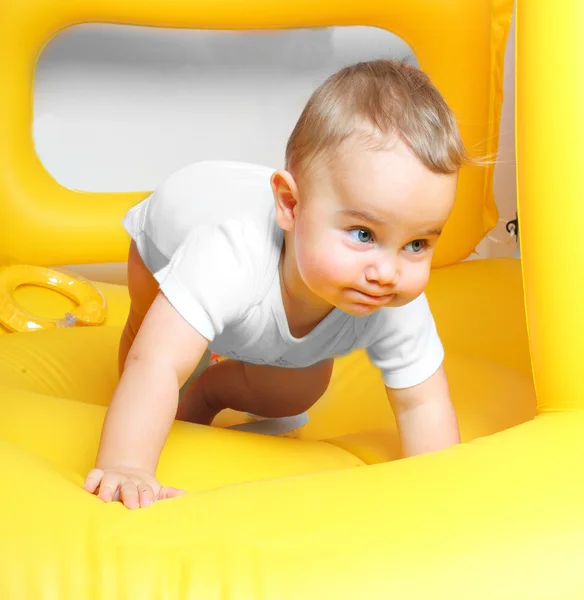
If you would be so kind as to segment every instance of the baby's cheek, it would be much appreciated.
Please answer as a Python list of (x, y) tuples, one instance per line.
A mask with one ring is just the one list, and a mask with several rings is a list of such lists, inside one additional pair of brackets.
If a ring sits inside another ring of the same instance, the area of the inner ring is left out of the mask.
[(418, 265), (412, 265), (411, 269), (408, 270), (404, 283), (404, 292), (413, 298), (416, 297), (424, 291), (428, 283), (430, 272), (430, 265), (420, 264)]
[(330, 243), (325, 240), (320, 240), (318, 244), (313, 244), (311, 248), (307, 251), (303, 253), (303, 258), (301, 267), (303, 276), (308, 283), (316, 284), (319, 288), (323, 285), (327, 287), (342, 279), (343, 275), (346, 270), (346, 261), (343, 260), (342, 253)]
[[(304, 273), (313, 281), (325, 282), (335, 278), (335, 272), (337, 271), (336, 262), (330, 254), (324, 251), (321, 247), (318, 251), (314, 251), (305, 263)], [(338, 277), (338, 272), (336, 276)]]
[(320, 267), (321, 275), (329, 281), (334, 282), (345, 280), (351, 269), (346, 251), (344, 253), (342, 248), (336, 247), (333, 245), (328, 245), (321, 249), (320, 258)]

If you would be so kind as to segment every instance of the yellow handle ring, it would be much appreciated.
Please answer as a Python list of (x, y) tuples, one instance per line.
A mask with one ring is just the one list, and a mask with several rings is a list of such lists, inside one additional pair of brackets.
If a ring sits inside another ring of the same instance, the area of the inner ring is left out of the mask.
[[(102, 293), (93, 283), (79, 276), (62, 272), (44, 267), (25, 265), (0, 266), (0, 324), (14, 332), (22, 332), (61, 327), (67, 327), (78, 323), (86, 325), (98, 325), (103, 323), (106, 317), (106, 300)], [(15, 301), (14, 294), (16, 288), (23, 285), (30, 285), (44, 287), (63, 294), (78, 305), (61, 319), (55, 319), (39, 317), (31, 314), (25, 310)]]

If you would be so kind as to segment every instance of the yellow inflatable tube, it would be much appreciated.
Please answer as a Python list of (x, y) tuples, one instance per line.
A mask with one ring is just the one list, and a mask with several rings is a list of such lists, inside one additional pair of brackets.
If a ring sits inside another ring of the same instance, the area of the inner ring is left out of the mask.
[[(106, 301), (101, 291), (92, 283), (78, 276), (42, 267), (28, 265), (0, 266), (0, 325), (11, 331), (22, 332), (58, 327), (68, 327), (76, 324), (97, 325), (104, 323), (106, 316)], [(17, 301), (15, 296), (17, 288), (24, 285), (44, 287), (61, 293), (75, 303), (75, 307), (70, 312), (66, 312), (61, 319), (40, 317), (27, 312)]]
[[(583, 334), (582, 253), (561, 254), (566, 238), (582, 220), (580, 169), (566, 170), (579, 148), (579, 110), (584, 94), (576, 79), (582, 9), (573, 2), (560, 10), (548, 0), (533, 0), (518, 7), (518, 164), (525, 300), (539, 409), (536, 417), (519, 262), (484, 261), (452, 265), (469, 253), (494, 220), (490, 170), (464, 170), (456, 211), (442, 245), (435, 270), (428, 293), (447, 352), (446, 365), (465, 443), (442, 453), (395, 461), (396, 432), (379, 377), (359, 352), (336, 362), (332, 387), (314, 409), (299, 439), (269, 438), (213, 427), (176, 423), (161, 459), (159, 478), (189, 490), (189, 495), (132, 512), (117, 504), (105, 505), (79, 488), (86, 470), (92, 465), (105, 408), (117, 379), (115, 355), (128, 297), (124, 289), (100, 285), (110, 309), (105, 326), (0, 335), (0, 471), (3, 485), (0, 506), (0, 598), (11, 600), (55, 598), (194, 599), (324, 599), (581, 599), (584, 595), (581, 559), (584, 549), (581, 466), (584, 459), (582, 389), (575, 349)], [(31, 100), (30, 78), (39, 48), (58, 30), (75, 23), (96, 21), (179, 27), (279, 27), (366, 24), (390, 28), (407, 40), (457, 112), (467, 144), (479, 152), (496, 150), (503, 48), (512, 4), (504, 0), (399, 1), (270, 3), (260, 0), (139, 2), (135, 0), (81, 0), (75, 3), (5, 0), (0, 9), (0, 75), (5, 84), (0, 99), (0, 213), (0, 263), (65, 263), (122, 260), (127, 243), (118, 219), (140, 195), (88, 195), (63, 189), (41, 168), (30, 138)], [(32, 313), (46, 309), (45, 297), (22, 289), (19, 299)], [(566, 221), (554, 215), (561, 205)]]
[(520, 218), (523, 226), (521, 239), (527, 312), (529, 322), (535, 383), (538, 390), (538, 405), (541, 412), (584, 409), (584, 379), (582, 375), (582, 342), (584, 335), (584, 254), (576, 245), (573, 249), (569, 246), (581, 237), (580, 231), (584, 220), (584, 174), (579, 160), (584, 132), (582, 105), (584, 98), (584, 81), (577, 75), (584, 45), (581, 29), (584, 24), (584, 5), (574, 0), (562, 4), (561, 10), (556, 10), (553, 3), (540, 0), (532, 7), (524, 7), (519, 24), (517, 83), (517, 151)]
[[(458, 117), (465, 143), (479, 155), (493, 153), (497, 145), (502, 53), (512, 0), (453, 1), (446, 4), (432, 0), (410, 0), (405, 10), (402, 2), (382, 0), (321, 2), (300, 1), (289, 4), (264, 0), (199, 0), (192, 2), (181, 0), (79, 0), (56, 4), (43, 0), (4, 0), (1, 8), (0, 73), (4, 88), (0, 98), (0, 162), (3, 174), (0, 180), (3, 214), (0, 224), (0, 263), (23, 263), (49, 265), (77, 263), (123, 262), (127, 255), (127, 236), (119, 224), (128, 208), (144, 197), (146, 193), (86, 193), (63, 188), (45, 170), (36, 154), (31, 134), (32, 110), (32, 74), (40, 50), (58, 31), (78, 23), (99, 22), (184, 28), (271, 28), (340, 25), (371, 25), (391, 30), (408, 42), (415, 51), (420, 63), (441, 89)], [(457, 205), (436, 257), (436, 266), (450, 264), (468, 256), (474, 249), (477, 241), (496, 223), (496, 212), (492, 197), (492, 168), (464, 171), (460, 183), (460, 198), (477, 198), (476, 202), (461, 201)]]

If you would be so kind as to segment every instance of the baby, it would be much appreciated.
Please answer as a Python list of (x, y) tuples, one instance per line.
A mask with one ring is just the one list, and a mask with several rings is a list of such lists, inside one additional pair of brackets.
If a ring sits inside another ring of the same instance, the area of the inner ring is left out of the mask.
[[(399, 429), (403, 457), (439, 450), (459, 442), (458, 426), (442, 364), (444, 352), (424, 294), (437, 241), (453, 207), (458, 171), (467, 158), (453, 115), (438, 91), (421, 71), (402, 62), (379, 60), (346, 67), (326, 80), (311, 96), (288, 140), (284, 170), (243, 163), (212, 161), (192, 164), (171, 175), (153, 194), (128, 212), (124, 224), (132, 239), (127, 263), (131, 308), (121, 341), (119, 360), (121, 377), (106, 415), (95, 468), (88, 474), (83, 488), (105, 501), (119, 500), (132, 509), (185, 492), (160, 485), (155, 475), (162, 448), (175, 418), (207, 425), (226, 407), (264, 417), (282, 417), (302, 414), (320, 398), (329, 384), (334, 358), (364, 347), (373, 363), (380, 369)], [(210, 350), (229, 358), (206, 368)]]

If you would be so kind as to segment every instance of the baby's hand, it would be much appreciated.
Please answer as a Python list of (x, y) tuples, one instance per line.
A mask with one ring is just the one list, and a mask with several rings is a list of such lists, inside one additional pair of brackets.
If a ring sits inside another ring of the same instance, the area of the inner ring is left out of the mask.
[(176, 497), (186, 493), (186, 491), (171, 487), (163, 487), (152, 474), (144, 470), (116, 468), (117, 469), (94, 469), (90, 471), (85, 480), (83, 488), (105, 502), (120, 501), (128, 508), (132, 509), (149, 506), (155, 501)]

